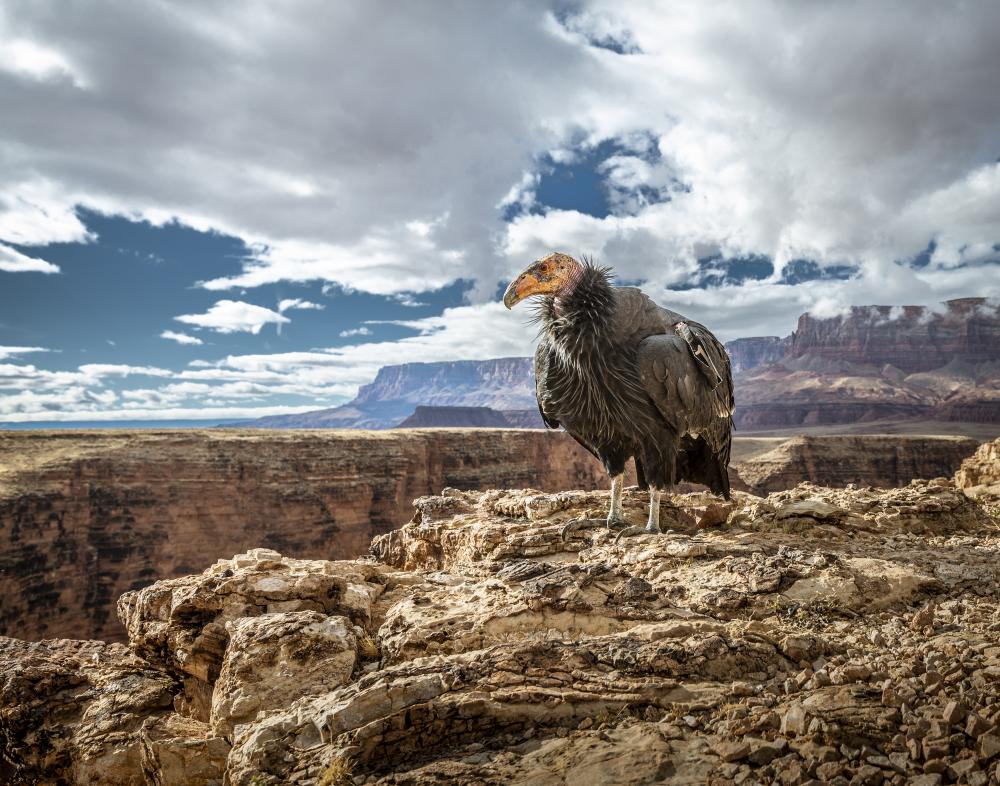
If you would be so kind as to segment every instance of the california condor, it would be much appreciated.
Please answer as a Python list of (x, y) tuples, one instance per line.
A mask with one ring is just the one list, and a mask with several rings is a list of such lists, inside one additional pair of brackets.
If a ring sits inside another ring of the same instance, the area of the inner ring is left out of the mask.
[(626, 527), (617, 536), (659, 532), (659, 506), (662, 493), (683, 480), (702, 484), (729, 499), (729, 467), (734, 399), (730, 362), (725, 348), (706, 327), (658, 305), (637, 288), (614, 286), (610, 269), (554, 252), (528, 267), (507, 288), (503, 300), (508, 309), (529, 296), (540, 296), (537, 317), (542, 329), (534, 357), (536, 395), (542, 418), (549, 429), (561, 427), (602, 462), (612, 480), (608, 528), (622, 527), (621, 496), (625, 463), (634, 457), (638, 482), (651, 493), (647, 528)]

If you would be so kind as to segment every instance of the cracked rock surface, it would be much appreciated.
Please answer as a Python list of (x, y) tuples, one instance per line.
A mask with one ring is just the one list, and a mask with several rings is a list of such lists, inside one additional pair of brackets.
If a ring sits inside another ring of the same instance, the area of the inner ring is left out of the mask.
[[(118, 607), (130, 645), (59, 640), (32, 643), (0, 638), (0, 782), (155, 784), (531, 784), (542, 785), (692, 783), (997, 784), (1000, 756), (1000, 529), (991, 511), (944, 479), (893, 489), (830, 489), (806, 484), (762, 498), (736, 493), (732, 502), (692, 492), (663, 500), (660, 536), (627, 537), (620, 543), (603, 527), (561, 530), (570, 520), (604, 518), (607, 492), (453, 491), (418, 499), (412, 523), (373, 540), (370, 558), (348, 561), (298, 560), (261, 548), (218, 562), (202, 574), (164, 581), (122, 596)], [(631, 524), (645, 520), (646, 495), (631, 488), (624, 494), (624, 514)]]

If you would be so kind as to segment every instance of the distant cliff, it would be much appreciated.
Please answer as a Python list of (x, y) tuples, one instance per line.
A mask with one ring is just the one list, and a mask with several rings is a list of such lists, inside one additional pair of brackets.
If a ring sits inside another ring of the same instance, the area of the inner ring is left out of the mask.
[(523, 410), (498, 410), (487, 407), (470, 407), (424, 406), (417, 406), (412, 415), (399, 424), (399, 428), (427, 428), (431, 427), (466, 428), (524, 428), (541, 429), (545, 427), (537, 407)]
[(513, 426), (503, 413), (488, 407), (466, 407), (424, 406), (416, 406), (414, 413), (407, 418), (400, 424), (400, 428), (457, 427), (500, 428), (509, 428)]
[(789, 338), (781, 338), (774, 336), (742, 338), (725, 343), (726, 349), (730, 356), (732, 369), (734, 374), (764, 365), (779, 361), (786, 353), (789, 342)]
[(816, 358), (838, 363), (866, 364), (881, 368), (887, 364), (909, 374), (934, 370), (958, 360), (972, 365), (1000, 359), (1000, 321), (996, 304), (989, 304), (986, 298), (965, 298), (947, 301), (943, 310), (935, 311), (919, 306), (892, 307), (886, 306), (853, 307), (848, 315), (821, 320), (808, 314), (801, 315), (787, 353), (789, 358)]
[(382, 367), (374, 381), (361, 387), (355, 399), (342, 406), (293, 415), (267, 417), (233, 425), (260, 428), (350, 428), (383, 429), (398, 426), (421, 405), (457, 407), (487, 407), (498, 410), (527, 410), (536, 408), (531, 359), (514, 357), (485, 360), (470, 360), (433, 363), (412, 363)]

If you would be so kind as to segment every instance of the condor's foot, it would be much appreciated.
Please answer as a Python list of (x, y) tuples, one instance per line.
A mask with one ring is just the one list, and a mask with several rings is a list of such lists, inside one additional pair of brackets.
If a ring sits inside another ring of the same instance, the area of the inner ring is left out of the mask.
[(618, 544), (622, 538), (633, 536), (651, 534), (656, 535), (663, 534), (659, 527), (651, 524), (645, 527), (637, 526), (631, 526), (621, 530), (616, 534), (614, 542)]
[(575, 532), (585, 529), (595, 529), (605, 525), (612, 530), (626, 525), (627, 523), (623, 518), (616, 516), (610, 516), (606, 519), (574, 519), (568, 522), (561, 528), (560, 533), (561, 538), (564, 542)]

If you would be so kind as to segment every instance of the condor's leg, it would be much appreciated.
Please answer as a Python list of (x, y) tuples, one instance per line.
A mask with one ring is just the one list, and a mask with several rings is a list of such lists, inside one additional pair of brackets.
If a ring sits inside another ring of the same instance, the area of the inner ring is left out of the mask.
[(650, 497), (650, 502), (648, 518), (646, 527), (632, 526), (626, 528), (619, 531), (615, 538), (616, 543), (620, 541), (623, 537), (646, 534), (661, 534), (661, 530), (659, 524), (661, 498), (663, 491), (650, 485), (649, 493)]
[[(605, 522), (609, 529), (616, 529), (626, 523), (622, 515), (622, 492), (624, 484), (625, 457), (617, 453), (601, 453), (600, 457), (612, 480), (611, 485), (609, 510)], [(590, 529), (600, 526), (601, 521), (594, 519), (574, 519), (564, 525), (561, 531), (562, 540), (566, 540), (571, 533), (583, 529)]]
[(658, 534), (662, 532), (659, 525), (660, 513), (660, 504), (664, 488), (672, 488), (675, 466), (671, 452), (664, 457), (647, 455), (643, 463), (648, 474), (647, 478), (650, 498), (650, 503), (647, 524), (645, 528), (636, 526), (628, 527), (622, 530), (616, 535), (615, 542), (617, 543), (624, 537), (645, 534)]
[(567, 540), (572, 533), (583, 529), (591, 529), (599, 527), (601, 523), (605, 523), (608, 529), (616, 529), (627, 523), (622, 514), (622, 494), (624, 483), (624, 472), (612, 477), (609, 511), (606, 520), (592, 519), (574, 519), (566, 523), (562, 528), (560, 533), (563, 540)]
[(612, 483), (610, 495), (610, 505), (607, 520), (607, 525), (609, 529), (615, 528), (626, 523), (622, 515), (622, 494), (624, 482), (624, 472), (612, 477)]

